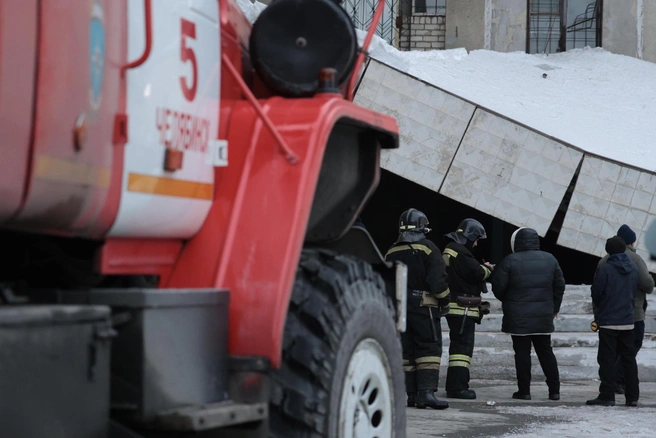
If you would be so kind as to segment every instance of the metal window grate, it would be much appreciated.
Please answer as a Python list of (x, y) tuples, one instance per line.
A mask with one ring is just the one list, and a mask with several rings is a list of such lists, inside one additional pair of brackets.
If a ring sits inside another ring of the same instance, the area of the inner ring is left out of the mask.
[(568, 8), (567, 43), (566, 48), (569, 50), (577, 48), (583, 48), (587, 46), (596, 47), (601, 46), (601, 30), (599, 25), (601, 22), (601, 1), (597, 0), (585, 5), (585, 10), (581, 13), (581, 8), (582, 4), (580, 0), (579, 3), (574, 2), (570, 2)]
[[(378, 0), (344, 0), (341, 5), (350, 16), (356, 28), (362, 30), (366, 31), (369, 27), (378, 4)], [(383, 14), (376, 30), (377, 35), (393, 46), (397, 44), (399, 37), (399, 32), (397, 29), (397, 18), (400, 0), (386, 0)]]
[(435, 16), (438, 15), (446, 15), (446, 0), (413, 0), (413, 13), (418, 14), (423, 14)]
[(559, 44), (561, 36), (562, 4), (562, 0), (529, 0), (529, 8), (528, 53), (556, 53), (559, 49)]

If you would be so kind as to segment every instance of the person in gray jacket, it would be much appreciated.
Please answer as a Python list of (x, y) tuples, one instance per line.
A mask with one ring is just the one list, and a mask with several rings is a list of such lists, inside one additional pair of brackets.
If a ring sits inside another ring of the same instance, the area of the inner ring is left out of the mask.
[[(634, 264), (638, 267), (639, 275), (638, 289), (635, 300), (634, 313), (634, 343), (636, 356), (642, 346), (645, 330), (645, 314), (647, 306), (646, 294), (651, 294), (654, 289), (654, 281), (649, 271), (645, 262), (637, 253), (635, 248), (636, 234), (628, 225), (624, 224), (617, 230), (617, 236), (621, 237), (626, 243), (626, 253)], [(617, 375), (617, 382), (616, 393), (621, 394), (625, 393), (624, 369), (619, 356), (616, 363)], [(598, 267), (607, 262), (609, 256), (605, 255), (599, 262)]]

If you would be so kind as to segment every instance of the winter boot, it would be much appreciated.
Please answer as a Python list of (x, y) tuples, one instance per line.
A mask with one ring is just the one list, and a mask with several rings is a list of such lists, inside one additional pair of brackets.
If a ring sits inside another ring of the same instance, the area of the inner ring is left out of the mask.
[(447, 397), (449, 398), (466, 399), (476, 399), (476, 392), (470, 389), (462, 389), (464, 390), (451, 391), (447, 391)]
[[(416, 395), (417, 389), (416, 375), (416, 371), (414, 369), (410, 371), (405, 371), (405, 384), (407, 396), (407, 407), (413, 407), (416, 405), (414, 400)], [(414, 366), (411, 367), (414, 368)]]
[(615, 406), (615, 402), (614, 400), (604, 399), (597, 397), (597, 398), (590, 400), (586, 401), (586, 405), (597, 406)]
[(427, 407), (440, 410), (448, 408), (449, 406), (448, 402), (436, 399), (433, 390), (419, 390), (415, 398), (416, 407), (419, 409), (424, 409)]
[(422, 369), (416, 371), (417, 392), (415, 396), (415, 401), (417, 409), (424, 409), (428, 407), (435, 409), (445, 409), (449, 407), (448, 403), (435, 398), (434, 393), (437, 389), (439, 378), (439, 369)]

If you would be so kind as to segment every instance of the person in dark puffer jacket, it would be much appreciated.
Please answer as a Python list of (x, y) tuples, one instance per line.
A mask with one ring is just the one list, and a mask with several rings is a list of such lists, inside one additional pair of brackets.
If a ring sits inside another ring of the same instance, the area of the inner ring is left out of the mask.
[[(637, 238), (636, 234), (627, 224), (623, 224), (617, 231), (617, 236), (621, 238), (625, 241), (627, 247), (625, 252), (638, 268), (639, 276), (638, 290), (636, 295), (634, 307), (634, 346), (637, 355), (642, 346), (645, 332), (645, 320), (647, 305), (647, 301), (646, 294), (652, 294), (654, 287), (654, 281), (644, 260), (636, 253), (635, 243)], [(616, 394), (625, 394), (624, 370), (620, 358), (618, 357), (616, 363), (616, 367), (618, 375)], [(602, 264), (607, 262), (609, 256), (607, 255), (598, 262), (598, 267)]]
[(518, 391), (511, 397), (518, 399), (530, 400), (531, 362), (531, 343), (534, 347), (545, 376), (550, 400), (559, 400), (560, 381), (557, 361), (551, 346), (551, 334), (554, 330), (554, 319), (559, 312), (565, 289), (565, 282), (562, 271), (557, 260), (549, 253), (540, 250), (539, 236), (536, 231), (530, 228), (520, 228), (512, 234), (511, 243), (512, 254), (506, 257), (495, 269), (492, 279), (492, 289), (494, 294), (502, 303), (503, 314), (502, 331), (511, 334), (515, 353), (515, 361), (518, 383)]
[(586, 401), (586, 405), (614, 406), (617, 375), (615, 371), (615, 358), (619, 355), (623, 363), (626, 386), (625, 394), (627, 406), (637, 406), (639, 395), (639, 386), (634, 345), (634, 305), (639, 279), (638, 269), (626, 253), (626, 244), (622, 238), (615, 236), (607, 240), (605, 249), (609, 255), (607, 262), (599, 266), (595, 274), (591, 290), (595, 320), (598, 326), (599, 339), (597, 359), (599, 366), (600, 385), (598, 398)]

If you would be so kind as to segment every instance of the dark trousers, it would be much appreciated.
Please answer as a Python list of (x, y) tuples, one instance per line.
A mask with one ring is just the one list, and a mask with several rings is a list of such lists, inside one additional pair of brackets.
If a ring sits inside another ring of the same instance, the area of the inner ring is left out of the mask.
[[(645, 321), (635, 321), (634, 326), (634, 342), (635, 352), (636, 357), (641, 348), (643, 343), (645, 331)], [(624, 368), (621, 359), (618, 355), (616, 362), (617, 378), (617, 384), (624, 386), (625, 382)]]
[(627, 401), (637, 401), (639, 397), (639, 386), (634, 344), (634, 330), (617, 330), (607, 329), (603, 327), (599, 329), (599, 343), (597, 359), (599, 366), (599, 376), (601, 381), (599, 389), (599, 398), (606, 400), (615, 400), (615, 389), (617, 381), (617, 377), (615, 363), (618, 356), (622, 362), (624, 370), (626, 386), (625, 395)]
[(437, 390), (442, 350), (442, 339), (440, 323), (440, 309), (433, 309), (433, 318), (437, 340), (434, 341), (428, 308), (422, 308), (420, 312), (408, 312), (406, 331), (401, 335), (403, 354), (403, 364), (406, 381), (406, 391), (411, 394), (419, 390)]
[(446, 391), (457, 391), (469, 389), (470, 369), (475, 340), (475, 320), (469, 317), (466, 318), (463, 332), (460, 334), (463, 319), (462, 316), (447, 316), (447, 320), (449, 327), (450, 346), (449, 347), (449, 363), (446, 382)]
[(518, 336), (512, 335), (513, 348), (515, 353), (515, 362), (518, 385), (518, 392), (521, 394), (530, 394), (531, 370), (531, 344), (533, 346), (546, 379), (547, 386), (550, 394), (559, 394), (560, 384), (558, 366), (557, 361), (551, 346), (551, 335), (534, 335)]

